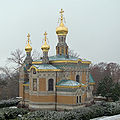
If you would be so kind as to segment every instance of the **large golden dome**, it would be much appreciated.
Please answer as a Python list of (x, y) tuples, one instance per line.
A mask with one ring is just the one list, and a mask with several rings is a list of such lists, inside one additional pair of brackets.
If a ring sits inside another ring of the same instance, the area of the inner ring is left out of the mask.
[(67, 35), (68, 31), (68, 28), (64, 26), (63, 19), (63, 12), (64, 12), (61, 8), (60, 14), (61, 12), (61, 19), (60, 17), (61, 21), (59, 27), (56, 28), (56, 34), (59, 35)]
[(47, 43), (46, 41), (47, 39), (46, 35), (47, 37), (47, 33), (46, 32), (44, 33), (45, 37), (45, 42), (41, 47), (41, 48), (43, 51), (47, 51), (51, 48), (50, 47)]
[(56, 28), (56, 34), (59, 35), (66, 35), (68, 32), (68, 28), (64, 26), (65, 25), (61, 22), (59, 27)]
[(29, 38), (30, 38), (30, 34), (28, 33), (27, 37), (28, 37), (28, 43), (26, 47), (25, 48), (26, 53), (27, 52), (31, 52), (32, 50), (32, 46), (31, 48), (29, 41), (30, 43), (30, 39)]

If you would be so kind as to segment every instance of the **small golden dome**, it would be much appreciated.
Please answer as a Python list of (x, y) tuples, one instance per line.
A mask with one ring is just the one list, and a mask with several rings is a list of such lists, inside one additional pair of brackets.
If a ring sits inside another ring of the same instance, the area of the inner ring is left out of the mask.
[(63, 19), (63, 11), (64, 13), (63, 9), (61, 9), (60, 14), (61, 14), (61, 18), (59, 19), (61, 19), (61, 23), (60, 23), (59, 27), (56, 28), (56, 34), (59, 35), (67, 35), (68, 31), (68, 28), (64, 26)]
[(28, 32), (27, 38), (28, 36), (28, 41), (26, 42), (28, 42), (26, 47), (25, 48), (26, 53), (27, 52), (31, 52), (32, 51), (32, 47), (30, 45), (30, 34)]
[(47, 43), (46, 41), (47, 39), (47, 33), (46, 32), (44, 33), (45, 37), (45, 42), (41, 47), (41, 48), (43, 51), (47, 51), (51, 48), (50, 47)]

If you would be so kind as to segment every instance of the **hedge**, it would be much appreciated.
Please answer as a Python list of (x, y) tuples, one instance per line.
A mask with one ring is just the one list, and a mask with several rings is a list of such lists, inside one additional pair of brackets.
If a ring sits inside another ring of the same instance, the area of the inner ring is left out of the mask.
[(54, 111), (42, 110), (30, 112), (22, 108), (1, 108), (0, 111), (0, 120), (14, 119), (21, 120), (89, 120), (93, 118), (104, 116), (109, 116), (113, 115), (120, 114), (120, 104), (118, 103), (114, 103), (114, 102), (112, 103), (106, 103), (96, 104), (89, 107), (84, 107), (77, 109), (69, 111)]
[(113, 115), (120, 114), (120, 104), (118, 103), (103, 103), (99, 104), (96, 104), (89, 107), (85, 107), (69, 111), (64, 111), (60, 112), (54, 111), (38, 111), (30, 112), (28, 115), (24, 116), (24, 120), (28, 120), (26, 119), (33, 120), (37, 120), (35, 119), (44, 120), (89, 120), (93, 118), (104, 116), (106, 115), (107, 116)]
[(1, 100), (0, 103), (0, 108), (13, 106), (19, 105), (18, 104), (20, 101), (17, 99), (11, 99), (7, 100)]
[(1, 108), (0, 111), (0, 120), (5, 120), (12, 119), (16, 119), (20, 114), (22, 116), (28, 113), (28, 111), (22, 108)]

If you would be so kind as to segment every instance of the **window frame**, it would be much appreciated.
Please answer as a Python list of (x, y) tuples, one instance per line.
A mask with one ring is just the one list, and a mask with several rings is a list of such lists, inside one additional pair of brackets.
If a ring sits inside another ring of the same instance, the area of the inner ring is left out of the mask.
[[(33, 87), (33, 91), (37, 91), (37, 78), (33, 78)], [(34, 85), (36, 85), (36, 89), (34, 86)]]
[(54, 91), (54, 79), (50, 78), (49, 80), (48, 78), (48, 91)]
[(80, 80), (80, 75), (76, 75), (76, 82), (78, 82), (79, 84)]

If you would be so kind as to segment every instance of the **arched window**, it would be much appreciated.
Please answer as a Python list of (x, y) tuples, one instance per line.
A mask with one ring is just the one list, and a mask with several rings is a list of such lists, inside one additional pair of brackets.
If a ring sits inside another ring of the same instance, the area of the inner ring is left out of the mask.
[(76, 102), (79, 103), (78, 96), (76, 98)]
[(79, 75), (76, 75), (76, 82), (79, 82)]
[(81, 103), (81, 96), (79, 96), (79, 103)]
[(53, 84), (54, 80), (53, 79), (49, 79), (48, 82), (48, 91), (53, 91), (54, 87), (53, 89)]
[(76, 102), (77, 104), (82, 102), (82, 97), (80, 96), (76, 96)]

